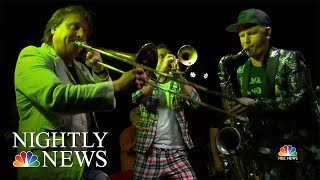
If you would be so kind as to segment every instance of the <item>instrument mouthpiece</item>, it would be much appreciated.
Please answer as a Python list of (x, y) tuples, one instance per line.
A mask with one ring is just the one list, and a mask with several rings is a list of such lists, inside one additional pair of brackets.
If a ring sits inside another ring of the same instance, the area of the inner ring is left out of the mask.
[(75, 45), (80, 46), (84, 45), (83, 44), (83, 42), (79, 40), (76, 40), (74, 41)]
[(249, 46), (249, 47), (243, 49), (238, 53), (236, 54), (239, 55), (244, 55), (248, 50), (248, 49), (252, 47), (253, 46)]

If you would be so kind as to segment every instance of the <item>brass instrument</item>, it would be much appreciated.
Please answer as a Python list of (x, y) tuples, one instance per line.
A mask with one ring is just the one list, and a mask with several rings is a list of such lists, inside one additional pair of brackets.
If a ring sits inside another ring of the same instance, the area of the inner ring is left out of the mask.
[[(96, 51), (111, 58), (122, 61), (135, 67), (140, 67), (150, 72), (153, 72), (172, 79), (177, 82), (190, 85), (196, 88), (200, 89), (204, 91), (212, 94), (221, 96), (221, 93), (214, 91), (209, 90), (209, 89), (197, 84), (181, 79), (174, 78), (172, 74), (158, 71), (146, 65), (156, 67), (158, 55), (157, 57), (157, 50), (154, 44), (150, 43), (145, 44), (140, 49), (137, 54), (133, 54), (107, 49), (98, 49), (88, 45), (86, 43), (76, 40), (75, 45), (85, 48), (88, 50)], [(236, 119), (243, 120), (242, 116), (231, 114), (219, 108), (209, 104), (191, 99), (190, 97), (181, 93), (178, 93), (169, 89), (162, 88), (152, 81), (149, 80), (148, 83), (151, 85), (163, 90), (167, 91), (183, 98), (191, 102), (193, 102), (212, 110), (225, 114)], [(194, 48), (188, 45), (180, 47), (178, 54), (178, 61), (187, 66), (190, 66), (196, 62), (197, 58), (197, 54)], [(107, 64), (99, 62), (99, 64), (107, 68), (112, 70), (123, 74), (125, 72), (121, 70)]]
[[(246, 117), (244, 117), (243, 121), (239, 121), (239, 120), (232, 117), (229, 117), (226, 121), (229, 126), (222, 128), (218, 133), (216, 137), (216, 142), (217, 148), (221, 153), (226, 155), (227, 163), (230, 167), (237, 179), (242, 180), (249, 179), (253, 178), (253, 174), (246, 171), (243, 163), (242, 154), (240, 153), (241, 147), (245, 142), (241, 141), (246, 138), (242, 136), (248, 132), (246, 128), (250, 120)], [(235, 55), (228, 55), (221, 58), (219, 62), (219, 66), (220, 72), (218, 73), (220, 81), (220, 86), (223, 94), (230, 98), (232, 99), (222, 99), (225, 110), (228, 111), (233, 108), (234, 101), (230, 100), (237, 98), (232, 86), (230, 79), (230, 76), (227, 71), (226, 63), (233, 60), (237, 59), (241, 56), (244, 55), (248, 48), (241, 50), (241, 51)], [(225, 167), (225, 171), (228, 171), (227, 167)]]
[[(178, 51), (177, 55), (178, 59), (177, 57), (174, 62), (170, 71), (171, 75), (173, 73), (185, 74), (189, 68), (190, 67), (197, 61), (198, 56), (197, 52), (194, 47), (193, 47), (190, 45), (183, 45)], [(180, 69), (178, 64), (179, 62), (185, 66), (187, 67), (183, 72), (178, 69)]]
[[(232, 127), (227, 127), (223, 128), (218, 132), (216, 140), (217, 147), (220, 152), (228, 155), (233, 154), (237, 151), (239, 150), (241, 143), (241, 135), (237, 128), (236, 127), (241, 124), (247, 124), (249, 121), (247, 117), (244, 117), (242, 122), (230, 116), (227, 120), (227, 124), (228, 124)], [(236, 98), (236, 95), (234, 91), (230, 80), (230, 76), (227, 72), (227, 68), (226, 65), (227, 61), (233, 60), (239, 58), (239, 57), (244, 55), (245, 53), (250, 47), (247, 48), (242, 50), (238, 53), (235, 55), (230, 55), (224, 56), (220, 59), (219, 64), (219, 66), (220, 72), (218, 73), (220, 81), (220, 85), (222, 92), (225, 96), (230, 97), (229, 99), (223, 98), (223, 102), (225, 110), (228, 111), (233, 107), (233, 103)], [(234, 143), (229, 143), (232, 142)]]

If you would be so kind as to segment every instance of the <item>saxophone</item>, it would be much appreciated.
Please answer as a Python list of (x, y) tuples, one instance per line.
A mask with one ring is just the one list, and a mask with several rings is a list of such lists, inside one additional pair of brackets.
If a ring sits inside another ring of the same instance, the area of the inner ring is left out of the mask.
[[(225, 111), (229, 111), (233, 106), (233, 102), (236, 101), (236, 95), (232, 87), (231, 81), (230, 79), (230, 75), (228, 75), (226, 65), (227, 62), (233, 59), (233, 56), (231, 55), (226, 55), (221, 58), (219, 62), (219, 68), (220, 72), (218, 73), (219, 77), (221, 90), (224, 97), (222, 97), (222, 101)], [(229, 117), (230, 118), (226, 120), (230, 122), (225, 123), (227, 124), (234, 125), (234, 122), (235, 118)]]
[[(243, 139), (242, 135), (247, 132), (246, 127), (249, 121), (247, 117), (240, 121), (237, 118), (229, 116), (229, 118), (224, 122), (230, 126), (222, 128), (218, 133), (216, 138), (216, 142), (217, 148), (222, 154), (226, 155), (226, 159), (224, 163), (225, 167), (225, 173), (231, 170), (226, 166), (230, 166), (232, 170), (238, 179), (251, 179), (248, 174), (244, 167), (242, 158), (238, 156), (240, 147), (242, 146), (242, 139)], [(233, 102), (235, 102), (237, 97), (234, 91), (230, 80), (230, 76), (228, 73), (226, 65), (227, 62), (235, 60), (244, 55), (248, 48), (241, 51), (235, 55), (227, 55), (222, 57), (219, 62), (219, 74), (218, 72), (219, 77), (221, 90), (223, 95), (222, 100), (225, 111), (229, 111), (234, 106)]]
[[(230, 79), (230, 75), (228, 75), (227, 70), (226, 63), (229, 61), (233, 61), (245, 55), (245, 52), (251, 47), (249, 47), (242, 50), (235, 55), (227, 55), (222, 57), (219, 62), (219, 68), (220, 72), (218, 73), (220, 81), (220, 85), (222, 92), (225, 96), (224, 98), (223, 96), (224, 107), (226, 111), (230, 110), (233, 106), (233, 101), (236, 101), (236, 95), (232, 87), (232, 85)], [(231, 124), (233, 123), (232, 121)]]

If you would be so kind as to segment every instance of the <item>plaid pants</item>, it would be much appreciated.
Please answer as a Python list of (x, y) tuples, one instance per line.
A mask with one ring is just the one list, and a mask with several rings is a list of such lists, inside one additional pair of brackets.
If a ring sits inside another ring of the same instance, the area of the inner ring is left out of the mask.
[(176, 179), (191, 180), (195, 180), (196, 176), (193, 169), (190, 164), (188, 160), (187, 153), (182, 149), (170, 149), (156, 148), (152, 148), (146, 153), (136, 153), (135, 167), (133, 177), (134, 180), (157, 179)]

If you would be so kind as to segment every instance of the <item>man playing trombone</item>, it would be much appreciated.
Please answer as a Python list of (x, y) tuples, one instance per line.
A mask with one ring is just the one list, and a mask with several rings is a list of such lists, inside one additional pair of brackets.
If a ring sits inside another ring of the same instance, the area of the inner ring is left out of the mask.
[[(44, 33), (41, 47), (29, 46), (25, 48), (20, 52), (16, 66), (15, 73), (15, 89), (17, 106), (20, 118), (19, 123), (19, 134), (21, 135), (26, 132), (33, 132), (35, 136), (39, 134), (53, 131), (67, 133), (71, 132), (86, 133), (97, 129), (93, 111), (112, 111), (116, 106), (115, 95), (124, 90), (141, 88), (146, 82), (146, 76), (145, 71), (140, 67), (124, 73), (119, 79), (112, 81), (106, 69), (98, 63), (102, 61), (100, 54), (96, 52), (88, 52), (85, 59), (86, 63), (92, 70), (90, 70), (83, 64), (75, 60), (82, 48), (75, 45), (75, 40), (86, 42), (92, 29), (91, 13), (81, 6), (69, 6), (57, 10), (47, 23)], [(18, 179), (42, 179), (45, 177), (51, 179), (106, 179), (109, 177), (101, 171), (96, 170), (92, 168), (85, 168), (78, 163), (74, 153), (70, 156), (66, 157), (56, 157), (56, 159), (69, 160), (68, 165), (73, 166), (66, 168), (58, 168), (64, 165), (61, 161), (53, 165), (49, 165), (45, 168), (18, 168)], [(28, 144), (23, 147), (21, 142), (18, 146), (18, 153), (23, 151), (32, 153), (37, 156), (39, 160), (43, 160), (43, 151), (51, 155), (58, 151), (66, 151), (70, 152), (79, 151), (86, 151), (85, 142), (88, 142), (85, 136), (82, 140), (79, 136), (74, 137), (75, 143), (71, 145), (72, 136), (65, 140), (67, 146), (62, 147), (60, 143), (53, 147), (42, 148)], [(42, 138), (40, 143), (45, 143), (45, 139)], [(53, 138), (50, 135), (49, 140)], [(61, 135), (57, 138), (61, 139)], [(28, 139), (28, 143), (32, 140)]]
[(173, 72), (175, 78), (180, 78), (179, 82), (161, 75), (156, 74), (153, 80), (157, 83), (157, 87), (150, 84), (132, 94), (133, 103), (139, 104), (141, 114), (141, 118), (137, 125), (137, 132), (134, 147), (131, 149), (136, 153), (136, 157), (134, 173), (134, 179), (151, 179), (167, 177), (178, 179), (196, 179), (195, 173), (188, 160), (186, 152), (186, 148), (190, 149), (194, 146), (189, 133), (188, 127), (188, 123), (185, 118), (184, 111), (184, 105), (186, 104), (194, 108), (198, 108), (198, 104), (189, 102), (174, 93), (169, 92), (163, 89), (165, 89), (186, 95), (194, 100), (200, 101), (199, 95), (193, 87), (187, 84), (179, 83), (183, 77), (178, 71), (177, 59), (164, 44), (157, 45), (158, 57), (158, 61), (156, 70), (165, 73)]

